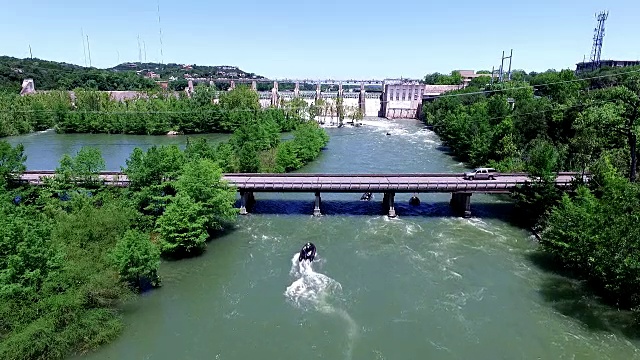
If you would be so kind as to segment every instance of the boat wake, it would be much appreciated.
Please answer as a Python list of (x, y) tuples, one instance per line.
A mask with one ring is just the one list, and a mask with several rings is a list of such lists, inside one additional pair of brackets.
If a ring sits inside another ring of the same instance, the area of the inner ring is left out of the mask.
[(312, 266), (313, 262), (305, 261), (298, 262), (299, 253), (295, 253), (291, 260), (292, 264), (290, 274), (297, 279), (292, 284), (288, 286), (285, 292), (285, 296), (290, 303), (297, 307), (306, 311), (317, 311), (324, 314), (330, 315), (334, 315), (344, 320), (347, 326), (346, 332), (347, 332), (348, 345), (345, 355), (346, 359), (351, 359), (353, 348), (358, 332), (358, 326), (348, 313), (343, 309), (333, 305), (330, 301), (340, 295), (342, 291), (342, 285), (337, 281), (323, 274), (315, 272)]

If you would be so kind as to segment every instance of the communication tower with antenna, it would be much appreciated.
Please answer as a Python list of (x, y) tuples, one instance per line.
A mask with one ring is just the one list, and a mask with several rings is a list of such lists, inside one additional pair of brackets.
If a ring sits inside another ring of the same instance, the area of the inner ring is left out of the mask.
[(600, 68), (601, 53), (603, 42), (604, 35), (605, 31), (605, 22), (608, 17), (608, 11), (603, 11), (596, 15), (598, 23), (596, 28), (594, 30), (593, 44), (590, 59), (593, 70)]

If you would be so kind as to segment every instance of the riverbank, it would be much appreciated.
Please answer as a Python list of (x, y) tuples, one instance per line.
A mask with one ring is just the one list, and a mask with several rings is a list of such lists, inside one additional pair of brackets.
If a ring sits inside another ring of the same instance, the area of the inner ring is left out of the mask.
[(302, 119), (299, 109), (291, 108), (273, 108), (261, 109), (256, 92), (244, 87), (221, 93), (218, 101), (214, 102), (217, 92), (209, 87), (199, 86), (192, 96), (170, 94), (161, 92), (141, 93), (139, 97), (128, 99), (117, 99), (104, 92), (76, 89), (73, 98), (66, 91), (54, 91), (23, 96), (11, 93), (0, 93), (0, 137), (24, 134), (53, 128), (59, 133), (96, 133), (152, 135), (165, 135), (170, 133), (187, 134), (232, 133), (247, 121), (274, 121), (283, 132), (291, 131)]
[[(47, 159), (46, 170), (56, 166), (56, 177), (41, 187), (24, 187), (0, 186), (0, 277), (0, 359), (60, 359), (70, 354), (90, 351), (116, 338), (122, 330), (122, 303), (133, 299), (136, 293), (147, 291), (163, 282), (157, 275), (160, 254), (171, 260), (200, 255), (206, 250), (208, 242), (233, 228), (237, 211), (234, 207), (236, 192), (218, 180), (223, 169), (288, 171), (299, 168), (315, 159), (329, 140), (324, 130), (314, 123), (299, 123), (290, 140), (281, 142), (274, 121), (242, 125), (228, 141), (211, 145), (204, 139), (188, 139), (183, 150), (176, 145), (150, 146), (144, 151), (136, 146), (126, 159), (126, 167), (119, 162), (132, 182), (128, 189), (115, 189), (99, 186), (94, 180), (95, 174), (106, 167), (100, 151), (94, 147), (82, 145), (79, 152), (63, 155), (58, 166), (52, 164), (50, 151), (40, 154)], [(19, 147), (12, 148), (1, 146), (3, 160), (2, 175), (19, 172), (23, 161)], [(39, 144), (46, 133), (25, 136), (40, 139)], [(115, 143), (110, 149), (126, 147)]]
[[(585, 281), (601, 296), (603, 301), (616, 308), (637, 310), (640, 305), (640, 288), (636, 280), (640, 275), (640, 257), (635, 250), (639, 245), (640, 227), (635, 219), (640, 215), (637, 196), (639, 192), (636, 137), (632, 129), (639, 99), (637, 70), (602, 70), (598, 77), (581, 80), (571, 71), (550, 71), (532, 76), (529, 82), (511, 82), (481, 89), (469, 88), (426, 104), (423, 112), (427, 124), (431, 125), (458, 158), (472, 165), (496, 167), (499, 171), (525, 171), (539, 180), (529, 186), (524, 186), (513, 193), (516, 204), (513, 220), (521, 226), (537, 228), (542, 251), (554, 257), (563, 272)], [(574, 193), (565, 194), (553, 186), (554, 173), (568, 170), (591, 172), (593, 180), (587, 184), (576, 181)], [(601, 78), (609, 78), (605, 84)]]

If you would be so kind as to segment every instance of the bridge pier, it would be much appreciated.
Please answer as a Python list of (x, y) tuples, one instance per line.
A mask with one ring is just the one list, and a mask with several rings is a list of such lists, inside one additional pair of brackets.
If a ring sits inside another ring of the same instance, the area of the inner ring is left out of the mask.
[(386, 87), (386, 83), (383, 79), (382, 84), (382, 91), (380, 97), (380, 110), (378, 116), (381, 117), (385, 118), (386, 116), (388, 99), (387, 98), (388, 96)]
[(255, 203), (255, 198), (253, 192), (247, 191), (240, 191), (240, 215), (245, 215), (249, 214), (249, 211)]
[(383, 201), (383, 207), (384, 211), (388, 213), (388, 217), (393, 218), (397, 217), (395, 210), (394, 203), (395, 193), (393, 192), (384, 192)]
[(316, 94), (315, 98), (316, 102), (321, 99), (321, 84), (319, 81), (316, 85)]
[(240, 192), (240, 215), (247, 215), (248, 213), (247, 208), (248, 196), (249, 192), (241, 191)]
[(321, 216), (321, 209), (320, 211), (321, 199), (320, 192), (315, 192), (315, 204), (313, 214), (313, 216)]
[(271, 105), (274, 107), (278, 107), (278, 82), (276, 81), (274, 81), (271, 98)]
[(472, 193), (452, 193), (452, 197), (450, 203), (451, 206), (456, 214), (461, 215), (466, 218), (471, 217), (470, 200)]
[(366, 101), (366, 93), (364, 85), (364, 83), (361, 83), (360, 86), (360, 90), (358, 104), (359, 109), (363, 115), (366, 114), (366, 109), (365, 105)]

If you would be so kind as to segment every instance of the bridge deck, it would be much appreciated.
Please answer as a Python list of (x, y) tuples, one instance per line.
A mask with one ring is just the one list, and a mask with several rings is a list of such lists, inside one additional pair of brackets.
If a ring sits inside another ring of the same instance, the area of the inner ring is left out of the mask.
[[(239, 190), (255, 192), (344, 192), (384, 192), (407, 193), (417, 192), (424, 193), (445, 193), (458, 192), (481, 193), (508, 193), (517, 186), (532, 181), (527, 175), (512, 174), (499, 176), (494, 180), (464, 180), (462, 174), (355, 174), (351, 175), (331, 174), (297, 174), (293, 176), (288, 175), (238, 174), (226, 174), (224, 179), (237, 186)], [(560, 174), (556, 180), (556, 184), (561, 187), (566, 187), (570, 185), (574, 175)]]
[[(348, 192), (359, 193), (363, 192), (428, 193), (449, 193), (456, 192), (479, 193), (508, 193), (517, 186), (531, 181), (527, 174), (499, 174), (495, 180), (463, 180), (463, 174), (428, 173), (406, 174), (298, 174), (224, 174), (223, 178), (240, 191), (259, 192)], [(128, 186), (129, 182), (125, 174), (117, 172), (103, 172), (99, 175), (107, 185), (120, 186)], [(21, 177), (22, 181), (37, 184), (41, 183), (41, 177), (54, 176), (54, 171), (27, 171)], [(577, 173), (559, 173), (555, 184), (560, 187), (568, 187)]]

